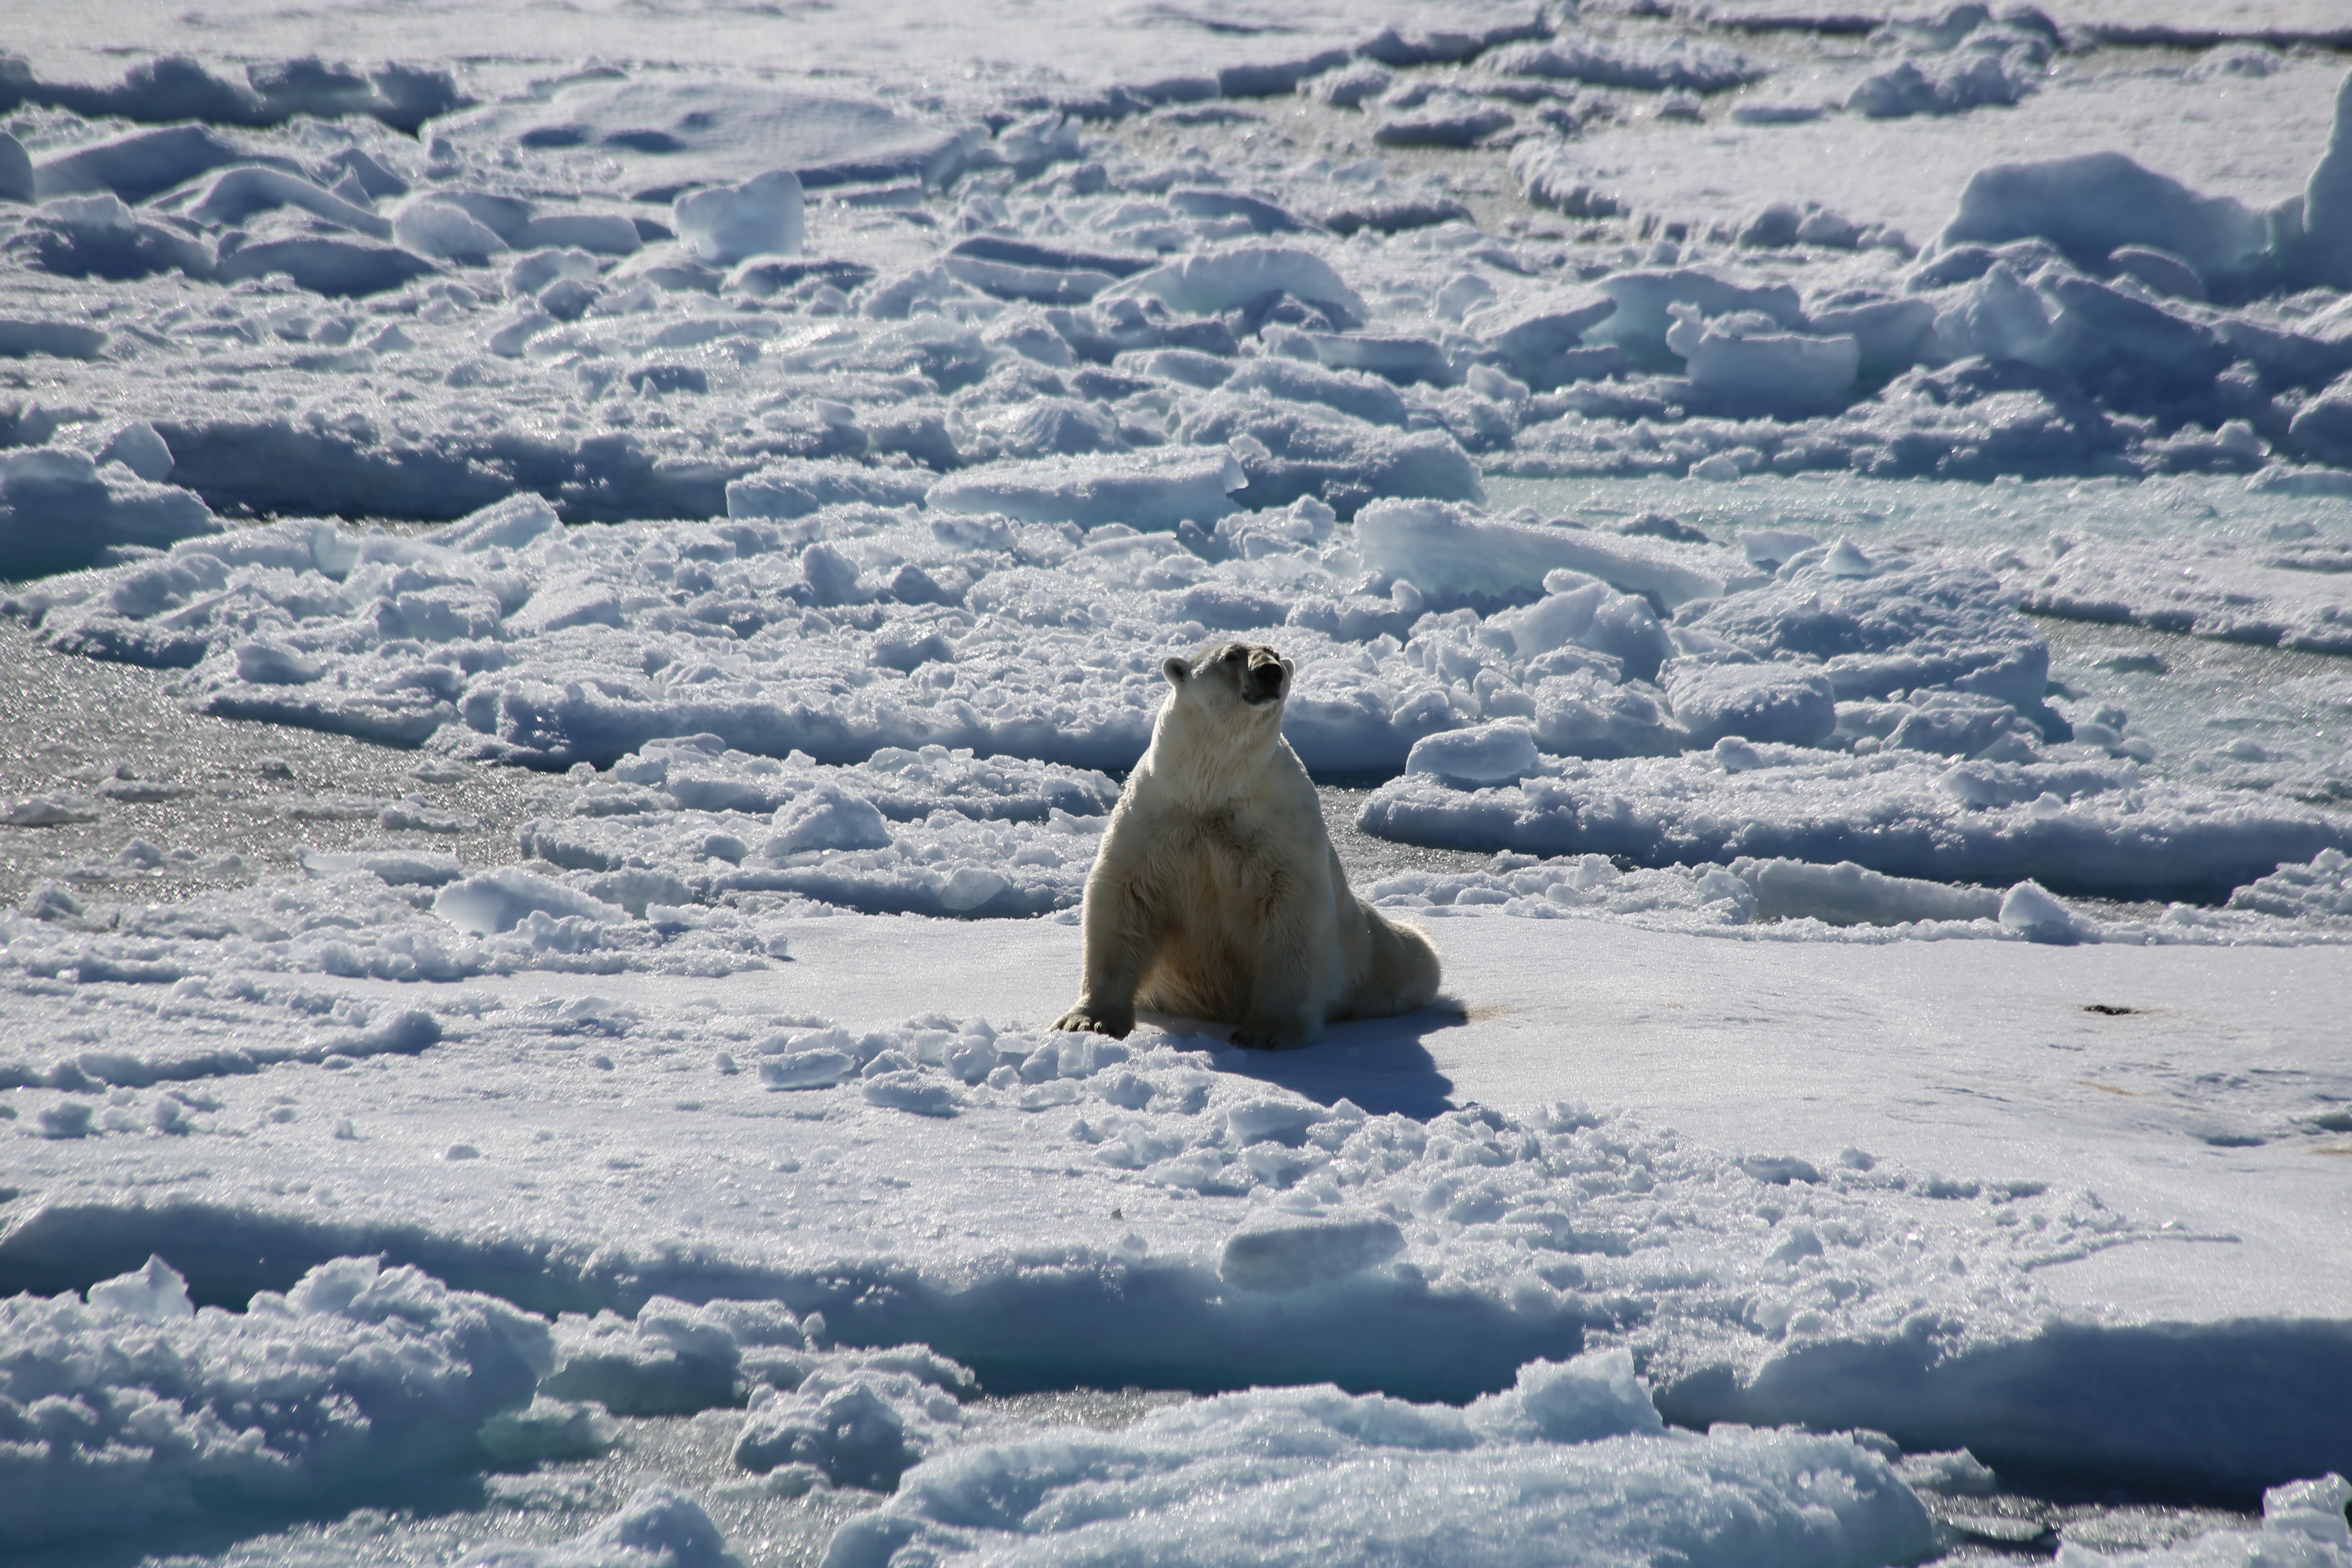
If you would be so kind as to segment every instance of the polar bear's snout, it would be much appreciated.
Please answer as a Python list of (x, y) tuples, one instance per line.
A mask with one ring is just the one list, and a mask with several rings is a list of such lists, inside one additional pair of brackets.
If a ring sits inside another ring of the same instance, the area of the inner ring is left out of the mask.
[(1284, 691), (1285, 671), (1280, 662), (1269, 653), (1251, 665), (1243, 693), (1244, 700), (1255, 704), (1281, 700)]

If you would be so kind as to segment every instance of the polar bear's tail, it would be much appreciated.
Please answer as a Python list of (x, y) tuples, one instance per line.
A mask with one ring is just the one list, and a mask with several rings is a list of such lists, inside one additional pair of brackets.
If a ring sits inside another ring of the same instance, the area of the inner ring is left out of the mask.
[(1360, 1017), (1390, 1016), (1410, 1012), (1427, 1005), (1436, 994), (1442, 979), (1441, 958), (1428, 933), (1415, 924), (1391, 921), (1369, 905), (1357, 900), (1369, 929), (1370, 960), (1343, 1016)]

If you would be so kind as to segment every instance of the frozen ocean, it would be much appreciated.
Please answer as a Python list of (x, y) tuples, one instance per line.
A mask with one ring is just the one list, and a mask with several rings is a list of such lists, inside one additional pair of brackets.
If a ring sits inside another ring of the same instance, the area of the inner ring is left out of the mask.
[[(967, 1564), (2352, 1567), (2352, 6), (2331, 0), (898, 0), (47, 1), (0, 16), (0, 1517), (7, 1568), (941, 1568)], [(1438, 1003), (1279, 1053), (1235, 1048), (1233, 1023), (1150, 1014), (1124, 1039), (1052, 1028), (1078, 990), (1086, 878), (1168, 690), (1162, 661), (1233, 638), (1296, 661), (1282, 718), (1354, 890), (1441, 950)]]

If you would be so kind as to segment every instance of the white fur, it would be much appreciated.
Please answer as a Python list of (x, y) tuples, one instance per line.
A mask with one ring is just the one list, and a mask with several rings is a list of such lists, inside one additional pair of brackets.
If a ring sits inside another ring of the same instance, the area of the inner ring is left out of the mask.
[(1278, 1048), (1318, 1038), (1328, 1019), (1391, 1016), (1426, 1005), (1439, 986), (1440, 959), (1423, 931), (1388, 921), (1352, 894), (1326, 830), (1314, 784), (1279, 731), (1294, 667), (1267, 647), (1236, 643), (1213, 646), (1191, 661), (1171, 658), (1163, 668), (1174, 689), (1156, 721), (1151, 742), (1113, 811), (1084, 896), (1085, 976), (1082, 996), (1055, 1026), (1125, 1037), (1139, 1007), (1236, 1025), (1234, 1044)]

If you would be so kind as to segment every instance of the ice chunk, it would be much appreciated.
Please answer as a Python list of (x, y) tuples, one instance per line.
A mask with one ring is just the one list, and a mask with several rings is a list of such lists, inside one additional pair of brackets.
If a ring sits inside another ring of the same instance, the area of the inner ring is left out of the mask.
[(777, 833), (768, 840), (764, 852), (770, 858), (781, 860), (806, 851), (869, 849), (887, 847), (891, 841), (890, 832), (874, 804), (832, 785), (823, 785), (777, 808), (772, 821)]
[(1334, 69), (1300, 83), (1297, 90), (1336, 109), (1355, 109), (1386, 92), (1394, 79), (1392, 73), (1374, 61), (1364, 60)]
[(1906, 59), (1864, 79), (1847, 96), (1845, 106), (1873, 119), (1899, 118), (1917, 114), (1953, 114), (1980, 106), (2015, 104), (2035, 85), (2041, 67), (2032, 50), (1999, 51), (1972, 49), (1938, 58), (1920, 57)]
[(0, 318), (0, 357), (23, 358), (37, 354), (87, 360), (97, 359), (109, 341), (109, 334), (102, 330), (68, 321)]
[(1547, 390), (1565, 380), (1557, 363), (1562, 354), (1580, 347), (1585, 332), (1617, 311), (1618, 300), (1594, 289), (1579, 289), (1510, 301), (1469, 318), (1465, 326), (1496, 349), (1516, 374), (1538, 390)]
[(584, 251), (604, 256), (629, 256), (641, 249), (643, 242), (635, 221), (625, 214), (606, 212), (539, 213), (527, 219), (513, 235), (510, 242), (519, 248), (554, 247)]
[(1861, 290), (1839, 290), (1806, 305), (1807, 323), (1812, 332), (1823, 336), (1851, 336), (1857, 343), (1858, 374), (1874, 380), (1891, 375), (1911, 365), (1935, 329), (1937, 311), (1931, 301), (1916, 298), (1890, 298)]
[(1586, 336), (1592, 342), (1617, 344), (1638, 362), (1664, 368), (1671, 364), (1667, 337), (1676, 305), (1694, 307), (1703, 318), (1756, 311), (1790, 331), (1803, 325), (1801, 304), (1796, 289), (1786, 283), (1748, 283), (1716, 271), (1697, 268), (1633, 269), (1607, 276), (1591, 286), (1600, 293), (1617, 301), (1618, 310), (1589, 329)]
[(1519, 1367), (1513, 1389), (1480, 1397), (1465, 1411), (1470, 1424), (1490, 1439), (1577, 1444), (1619, 1436), (1656, 1436), (1664, 1433), (1665, 1426), (1634, 1368), (1630, 1350), (1621, 1347), (1585, 1352), (1565, 1363), (1539, 1359)]
[(1426, 736), (1414, 743), (1406, 762), (1406, 771), (1486, 784), (1518, 780), (1539, 768), (1535, 733), (1525, 722), (1507, 721)]
[(2243, 885), (2231, 893), (2229, 908), (2262, 911), (2289, 919), (2330, 922), (2352, 922), (2352, 858), (2332, 848), (2302, 864), (2282, 864), (2273, 872)]
[(84, 1293), (90, 1304), (156, 1324), (165, 1324), (194, 1317), (184, 1278), (157, 1256), (152, 1255), (141, 1270), (92, 1284)]
[(1322, 408), (1220, 390), (1200, 400), (1181, 430), (1189, 443), (1226, 443), (1238, 458), (1247, 485), (1242, 500), (1257, 509), (1279, 508), (1310, 497), (1328, 506), (1341, 518), (1352, 519), (1367, 501), (1382, 496), (1416, 496), (1480, 501), (1486, 495), (1476, 467), (1452, 436), (1437, 430), (1398, 431)]
[(1317, 404), (1369, 423), (1404, 426), (1409, 414), (1403, 399), (1386, 382), (1357, 373), (1336, 373), (1291, 359), (1266, 357), (1245, 363), (1223, 383), (1225, 389), (1234, 393), (1257, 391), (1277, 399)]
[(252, 157), (204, 125), (185, 124), (137, 132), (82, 146), (37, 163), (34, 173), (37, 195), (45, 202), (54, 196), (109, 191), (129, 203), (140, 203), (215, 168)]
[(2135, 294), (2095, 279), (2054, 275), (2041, 279), (2040, 289), (2057, 306), (2067, 354), (2078, 374), (2119, 368), (2158, 395), (2182, 395), (2205, 387), (2237, 357), (2236, 351), (2208, 325)]
[(1545, 574), (1546, 596), (1533, 604), (1488, 616), (1482, 640), (1492, 642), (1496, 632), (1507, 635), (1515, 656), (1530, 663), (1559, 649), (1578, 646), (1617, 660), (1626, 673), (1644, 681), (1654, 678), (1662, 662), (1674, 656), (1674, 644), (1645, 600), (1612, 590), (1605, 584), (1561, 568)]
[[(1958, 763), (1902, 751), (1846, 758), (1792, 747), (1756, 747), (1762, 766), (1727, 771), (1709, 755), (1559, 764), (1518, 784), (1467, 790), (1411, 773), (1375, 791), (1359, 816), (1365, 831), (1407, 843), (1484, 850), (1624, 856), (1646, 865), (1780, 858), (1826, 864), (1847, 861), (1895, 877), (2004, 885), (2030, 877), (2064, 892), (2109, 897), (2220, 898), (2270, 865), (2344, 847), (2335, 822), (2294, 803), (2186, 785), (2142, 783), (2131, 764)], [(2035, 808), (2042, 795), (2055, 795), (2063, 809)]]
[(421, 255), (469, 264), (483, 264), (508, 248), (505, 241), (495, 231), (457, 202), (436, 195), (419, 196), (403, 206), (393, 220), (393, 234), (403, 247)]
[(522, 1412), (501, 1413), (484, 1424), (477, 1436), (485, 1452), (500, 1466), (522, 1468), (542, 1461), (595, 1458), (612, 1449), (619, 1429), (602, 1407), (593, 1403), (573, 1404), (541, 1396)]
[[(1731, 110), (1731, 118), (1736, 123), (1767, 125), (1810, 123), (1822, 118), (1828, 110), (1823, 104), (1812, 100), (1749, 99), (1735, 104)], [(1754, 224), (1742, 232), (1743, 244), (1790, 244), (1795, 240), (1794, 223), (1790, 226), (1790, 239), (1775, 241), (1753, 237)]]
[(37, 200), (37, 184), (32, 163), (22, 142), (12, 134), (0, 131), (0, 201), (20, 204), (30, 204)]
[(1755, 664), (1704, 663), (1678, 660), (1663, 676), (1676, 719), (1690, 733), (1692, 745), (1709, 746), (1724, 737), (1736, 736), (1750, 742), (1810, 746), (1823, 742), (1836, 728), (1835, 698), (1830, 682), (1820, 674), (1782, 663)]
[(553, 508), (538, 494), (522, 492), (484, 508), (425, 537), (433, 544), (464, 552), (520, 549), (562, 526)]
[(1743, 529), (1738, 536), (1741, 550), (1749, 563), (1767, 571), (1776, 571), (1781, 563), (1817, 545), (1821, 542), (1811, 534), (1793, 530), (1768, 529)]
[(120, 461), (142, 479), (159, 484), (167, 480), (175, 464), (170, 448), (152, 425), (141, 418), (116, 422), (103, 428), (97, 445), (95, 458), (100, 465)]
[(570, 81), (545, 97), (530, 96), (445, 118), (434, 130), (454, 145), (496, 153), (515, 144), (530, 149), (584, 149), (618, 163), (620, 191), (633, 199), (667, 199), (691, 186), (737, 184), (773, 170), (792, 169), (809, 187), (915, 177), (933, 187), (950, 179), (987, 140), (985, 127), (956, 128), (897, 110), (877, 100), (786, 89), (772, 83), (653, 73), (630, 79), (598, 71)]
[[(318, 293), (347, 297), (362, 297), (390, 291), (436, 270), (428, 261), (404, 248), (320, 236), (267, 240), (245, 246), (218, 261), (213, 275), (224, 283), (279, 274), (289, 276), (299, 287)], [(467, 254), (458, 259), (482, 259)]]
[(1543, 9), (1503, 2), (1423, 15), (1384, 26), (1355, 46), (1357, 55), (1392, 67), (1461, 63), (1503, 44), (1553, 37), (1554, 24)]
[[(69, 278), (97, 277), (121, 281), (176, 268), (196, 279), (215, 276), (214, 249), (171, 227), (141, 220), (136, 212), (111, 193), (56, 197), (45, 202), (6, 243), (6, 252), (41, 269)], [(77, 357), (92, 357), (95, 347), (77, 353)], [(76, 352), (47, 347), (34, 352)]]
[(1331, 1280), (1377, 1266), (1404, 1249), (1404, 1236), (1393, 1220), (1376, 1216), (1293, 1218), (1255, 1225), (1227, 1238), (1219, 1265), (1220, 1279), (1238, 1289), (1264, 1293), (1287, 1292)]
[(1686, 748), (1689, 734), (1643, 691), (1614, 684), (1592, 669), (1579, 669), (1564, 674), (1546, 674), (1536, 680), (1532, 689), (1538, 742), (1544, 752), (1561, 756), (1615, 758), (1672, 754)]
[[(33, 827), (48, 826), (99, 820), (104, 810), (97, 801), (67, 792), (52, 792), (11, 802), (0, 814), (0, 825)], [(58, 896), (70, 898), (58, 889)]]
[(318, 878), (331, 878), (362, 871), (374, 876), (389, 885), (438, 887), (457, 879), (464, 873), (454, 855), (416, 850), (383, 849), (329, 854), (305, 849), (298, 851), (297, 859), (308, 875)]
[(2035, 237), (2051, 242), (2086, 270), (2104, 270), (2107, 257), (2120, 247), (2140, 245), (2161, 248), (2186, 259), (2208, 280), (2239, 279), (2257, 270), (2271, 243), (2265, 216), (2228, 196), (2203, 196), (2173, 178), (2152, 172), (2121, 153), (2094, 153), (2046, 160), (1990, 165), (1972, 174), (1937, 244), (1946, 249), (1970, 243), (1995, 245)]
[(1181, 521), (1207, 522), (1239, 509), (1229, 494), (1249, 482), (1239, 462), (1221, 446), (1148, 453), (1056, 458), (998, 464), (940, 480), (926, 494), (927, 504), (939, 511), (971, 514), (1000, 513), (1024, 521), (1075, 522), (1087, 529), (1115, 521), (1145, 531), (1173, 531)]
[(685, 248), (709, 266), (728, 267), (757, 255), (791, 255), (800, 250), (805, 232), (801, 181), (790, 169), (765, 172), (738, 185), (707, 187), (678, 196), (673, 204), (673, 220)]
[(1729, 868), (1755, 889), (1758, 920), (1811, 919), (1836, 925), (1890, 925), (1920, 921), (1997, 920), (2003, 903), (2002, 894), (1992, 889), (1885, 875), (1848, 861), (1822, 865), (1784, 858), (1756, 859), (1734, 859)]
[(1594, 183), (1604, 177), (1572, 143), (1557, 139), (1530, 138), (1519, 143), (1511, 155), (1511, 170), (1529, 202), (1576, 217), (1601, 218), (1622, 215), (1630, 210), (1624, 197)]
[(1562, 568), (1598, 578), (1626, 593), (1654, 595), (1670, 606), (1721, 595), (1723, 579), (1670, 558), (1667, 547), (1652, 548), (1646, 541), (1601, 537), (1570, 529), (1532, 527), (1486, 516), (1474, 508), (1427, 500), (1382, 500), (1366, 506), (1357, 518), (1357, 546), (1368, 565), (1412, 581), (1423, 593), (1445, 595), (1474, 594), (1498, 595), (1543, 584), (1547, 573)]
[(335, 226), (380, 239), (393, 238), (393, 226), (367, 207), (356, 205), (302, 178), (277, 169), (247, 165), (229, 169), (214, 179), (198, 200), (187, 209), (188, 215), (208, 224), (230, 226), (240, 225), (255, 215), (291, 205)]
[(1345, 326), (1361, 324), (1370, 314), (1364, 301), (1327, 261), (1311, 252), (1290, 247), (1240, 245), (1225, 249), (1202, 252), (1134, 276), (1106, 293), (1108, 299), (1150, 296), (1160, 300), (1173, 310), (1194, 315), (1212, 314), (1249, 304), (1271, 295), (1286, 294), (1341, 315)]
[(1601, 86), (1657, 90), (1679, 89), (1710, 94), (1759, 79), (1769, 72), (1765, 64), (1723, 44), (1677, 36), (1661, 40), (1604, 37), (1578, 34), (1549, 42), (1516, 44), (1489, 53), (1480, 62), (1480, 69), (1498, 74), (1573, 80)]
[(1467, 93), (1436, 91), (1411, 111), (1383, 116), (1373, 129), (1372, 141), (1381, 146), (1467, 148), (1515, 124), (1515, 117), (1497, 104)]
[[(1913, 692), (1906, 711), (1883, 741), (1886, 747), (1969, 757), (1985, 754), (2006, 737), (2015, 737), (2030, 745), (2040, 738), (2038, 728), (2000, 699), (1970, 692)], [(2030, 756), (2005, 760), (2034, 760)]]
[(2201, 302), (2209, 298), (2205, 282), (2193, 264), (2169, 251), (2149, 245), (2119, 246), (2108, 258), (2108, 263), (2121, 274), (2130, 276), (2158, 293)]
[(604, 921), (625, 919), (625, 910), (520, 868), (506, 867), (444, 886), (435, 898), (435, 913), (458, 928), (484, 935), (508, 932), (533, 914)]
[(1078, 250), (992, 235), (976, 235), (959, 241), (943, 255), (942, 265), (951, 276), (999, 299), (1027, 300), (1046, 304), (1071, 304), (1093, 299), (1116, 281), (1154, 267), (1154, 258)]
[(921, 503), (937, 482), (927, 471), (877, 468), (842, 458), (798, 458), (775, 461), (756, 473), (728, 482), (725, 492), (728, 517), (792, 519), (810, 515), (824, 508), (846, 503), (862, 503), (878, 506), (903, 506)]
[(1678, 316), (1664, 336), (1668, 349), (1685, 357), (1688, 378), (1703, 393), (1796, 412), (1833, 398), (1852, 385), (1861, 363), (1858, 340), (1850, 336), (1819, 336), (1781, 331), (1778, 322), (1760, 312), (1741, 311), (1702, 322), (1696, 306), (1677, 303), (1670, 308)]
[(2033, 941), (2065, 943), (2077, 940), (2076, 921), (2072, 911), (2036, 881), (2028, 879), (2010, 888), (2001, 900), (1999, 920), (2002, 927)]
[(87, 564), (107, 549), (124, 545), (163, 548), (184, 539), (220, 532), (223, 527), (201, 500), (187, 490), (153, 483), (112, 462), (101, 468), (88, 454), (66, 449), (36, 447), (0, 452), (0, 577), (26, 578)]
[(780, 1304), (721, 1300), (698, 1306), (656, 1294), (628, 1321), (608, 1310), (595, 1314), (564, 1313), (554, 1327), (558, 1365), (542, 1382), (541, 1389), (563, 1399), (592, 1400), (617, 1413), (635, 1415), (685, 1414), (736, 1402), (740, 1371), (746, 1352), (770, 1347), (800, 1350), (806, 1342), (793, 1314)]
[(2295, 248), (2301, 270), (2314, 282), (2338, 288), (2352, 287), (2352, 75), (2338, 89), (2331, 136), (2325, 153), (2309, 177), (2303, 198), (2302, 237)]

